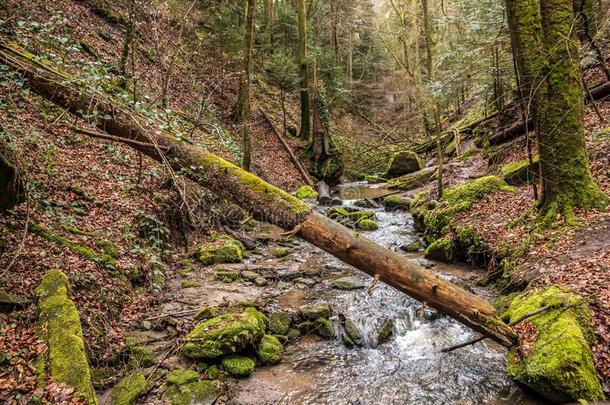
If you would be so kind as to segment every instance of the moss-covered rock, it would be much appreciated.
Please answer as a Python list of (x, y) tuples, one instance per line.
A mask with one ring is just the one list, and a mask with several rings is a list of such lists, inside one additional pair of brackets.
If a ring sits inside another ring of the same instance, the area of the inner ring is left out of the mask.
[(603, 400), (604, 396), (600, 383), (597, 377), (589, 345), (593, 338), (591, 320), (588, 305), (583, 298), (563, 287), (552, 286), (542, 289), (531, 290), (514, 297), (507, 311), (501, 315), (506, 322), (513, 322), (524, 315), (547, 306), (555, 308), (527, 319), (536, 328), (532, 344), (523, 351), (513, 347), (508, 356), (508, 375), (517, 382), (525, 384), (553, 402), (567, 402)]
[(47, 376), (57, 384), (63, 384), (74, 388), (76, 392), (84, 398), (88, 404), (97, 404), (95, 393), (91, 381), (91, 374), (85, 350), (80, 319), (76, 307), (68, 295), (69, 289), (68, 277), (62, 272), (58, 270), (50, 270), (43, 278), (36, 290), (39, 306), (39, 317), (37, 327), (38, 335), (47, 342), (48, 352), (41, 355), (47, 357), (40, 362), (44, 366), (38, 379), (45, 381)]
[(322, 304), (318, 305), (308, 305), (300, 307), (300, 311), (304, 318), (311, 320), (314, 320), (321, 317), (325, 318), (329, 318), (331, 314), (332, 310), (331, 306), (328, 304)]
[(363, 339), (362, 334), (356, 325), (350, 319), (346, 319), (344, 326), (346, 333), (349, 338), (349, 342), (353, 343), (354, 346), (363, 346)]
[(145, 377), (142, 372), (136, 372), (126, 377), (117, 384), (113, 389), (111, 395), (111, 405), (134, 405), (139, 397), (147, 390), (147, 382)]
[(472, 227), (460, 227), (454, 230), (454, 240), (456, 256), (456, 260), (477, 265), (484, 265), (488, 263), (491, 257), (491, 253), (490, 249), (479, 234)]
[(262, 363), (267, 364), (276, 364), (282, 359), (283, 355), (283, 347), (277, 337), (270, 335), (265, 335), (261, 340), (257, 346), (256, 351), (258, 357)]
[(410, 200), (407, 199), (398, 195), (392, 195), (386, 196), (383, 200), (383, 204), (386, 209), (391, 210), (401, 210), (408, 211), (410, 206)]
[(377, 344), (382, 344), (386, 342), (391, 336), (393, 332), (393, 320), (389, 319), (385, 321), (384, 322), (378, 332), (377, 337)]
[(222, 281), (228, 283), (238, 280), (240, 276), (238, 272), (224, 269), (225, 268), (216, 268), (215, 271), (214, 276), (216, 280)]
[(415, 189), (422, 186), (428, 182), (433, 179), (437, 172), (437, 167), (430, 167), (390, 180), (387, 184), (387, 188), (403, 190), (407, 191)]
[(193, 382), (197, 381), (199, 379), (199, 375), (196, 371), (188, 369), (177, 369), (170, 372), (167, 376), (166, 380), (168, 384), (179, 386), (187, 384)]
[(361, 219), (355, 223), (355, 227), (357, 230), (366, 231), (374, 231), (380, 228), (377, 222), (369, 219)]
[(284, 312), (276, 312), (269, 315), (269, 325), (268, 330), (272, 333), (278, 335), (286, 335), (288, 332), (292, 323), (292, 317), (290, 313)]
[(255, 362), (249, 357), (233, 355), (223, 358), (222, 363), (223, 369), (230, 375), (234, 377), (244, 377), (250, 375), (253, 371), (255, 367)]
[(216, 317), (220, 315), (220, 311), (218, 307), (217, 307), (205, 306), (207, 307), (203, 307), (195, 314), (194, 319), (200, 321), (206, 320), (209, 319)]
[(239, 313), (229, 313), (205, 321), (196, 326), (186, 337), (187, 342), (183, 348), (183, 353), (188, 357), (196, 359), (211, 359), (220, 357), (224, 355), (238, 352), (251, 345), (255, 344), (261, 339), (265, 332), (266, 327), (264, 315), (259, 312), (254, 308), (250, 307)]
[(196, 249), (195, 256), (205, 265), (231, 263), (238, 263), (243, 260), (245, 249), (242, 243), (226, 235), (223, 235), (209, 242), (203, 244)]
[(321, 336), (330, 339), (335, 337), (336, 335), (333, 323), (329, 318), (320, 317), (315, 320), (314, 325), (315, 331)]
[(313, 200), (317, 199), (319, 195), (318, 192), (308, 185), (299, 188), (296, 193), (296, 197), (300, 199), (301, 200), (311, 199)]
[(436, 240), (426, 248), (425, 253), (425, 258), (449, 263), (453, 262), (454, 257), (455, 253), (455, 246), (452, 240), (448, 238), (442, 238)]
[(400, 249), (408, 253), (414, 253), (419, 251), (424, 248), (423, 241), (419, 240), (400, 246)]
[(504, 179), (509, 185), (516, 185), (530, 183), (539, 178), (539, 155), (535, 155), (532, 160), (532, 164), (530, 164), (528, 159), (521, 160), (510, 163), (502, 167), (501, 171)]
[(292, 250), (286, 247), (279, 246), (279, 247), (274, 248), (271, 253), (272, 253), (273, 256), (277, 258), (282, 258), (287, 256), (291, 254), (292, 252)]
[(357, 277), (353, 276), (345, 276), (347, 277), (342, 277), (333, 281), (330, 285), (334, 288), (344, 290), (350, 290), (361, 289), (366, 286)]
[(140, 345), (136, 339), (130, 337), (126, 339), (126, 351), (132, 364), (132, 365), (143, 368), (149, 367), (153, 364), (153, 360), (154, 356), (152, 351), (149, 349)]
[(401, 151), (393, 154), (386, 170), (385, 177), (392, 178), (416, 172), (422, 169), (424, 166), (423, 162), (415, 152), (411, 151)]

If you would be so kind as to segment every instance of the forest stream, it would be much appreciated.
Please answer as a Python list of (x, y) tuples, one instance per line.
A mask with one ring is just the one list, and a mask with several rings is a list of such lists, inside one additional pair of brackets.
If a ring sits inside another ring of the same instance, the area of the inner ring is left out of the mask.
[[(368, 288), (372, 278), (344, 264), (332, 256), (301, 242), (301, 248), (293, 260), (305, 262), (309, 257), (320, 255), (327, 271), (322, 273), (322, 282), (310, 288), (287, 289), (269, 303), (275, 309), (297, 308), (301, 305), (329, 303), (333, 310), (332, 319), (338, 331), (345, 330), (338, 326), (343, 318), (351, 320), (362, 334), (363, 346), (359, 348), (348, 348), (341, 341), (341, 331), (336, 340), (323, 340), (316, 336), (308, 336), (286, 349), (285, 357), (279, 365), (257, 369), (249, 379), (241, 381), (237, 398), (240, 403), (301, 403), (308, 404), (331, 403), (367, 404), (378, 403), (482, 403), (497, 404), (534, 403), (506, 375), (505, 350), (498, 345), (487, 341), (445, 354), (440, 349), (474, 338), (474, 332), (459, 323), (428, 308), (423, 309), (419, 302), (383, 283), (377, 284), (370, 293), (364, 288), (348, 291), (331, 288), (331, 280), (347, 276), (354, 276)], [(400, 246), (417, 240), (419, 236), (414, 227), (411, 215), (403, 211), (388, 212), (381, 208), (373, 208), (380, 227), (366, 236), (386, 247), (399, 251)], [(466, 285), (481, 273), (469, 267), (430, 262), (417, 253), (411, 254), (412, 260), (457, 284)], [(341, 186), (340, 193), (344, 199), (344, 206), (352, 206), (357, 201), (352, 198), (374, 198), (387, 193), (385, 189), (364, 187), (360, 182)], [(378, 336), (383, 325), (388, 319), (393, 321), (393, 336), (383, 344), (378, 344)], [(495, 292), (491, 289), (477, 289), (473, 292), (487, 299), (493, 299)]]

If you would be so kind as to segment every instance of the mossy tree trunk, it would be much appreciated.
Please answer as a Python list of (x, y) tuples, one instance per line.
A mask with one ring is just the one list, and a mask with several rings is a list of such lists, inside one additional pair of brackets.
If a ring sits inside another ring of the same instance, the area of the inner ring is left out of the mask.
[(579, 66), (579, 46), (573, 26), (574, 6), (572, 0), (506, 0), (512, 43), (523, 93), (526, 97), (535, 128), (538, 132), (543, 190), (541, 201), (541, 216), (550, 221), (554, 220), (557, 214), (562, 214), (569, 223), (572, 219), (574, 207), (586, 208), (601, 207), (607, 205), (607, 199), (595, 184), (590, 171), (583, 128), (584, 104), (581, 89), (581, 74)]
[(305, 0), (298, 0), (298, 53), (297, 51), (299, 69), (300, 85), (301, 113), (301, 123), (299, 135), (300, 138), (308, 140), (310, 137), (310, 107), (309, 88), (308, 71), (306, 58), (307, 38), (307, 22)]
[(183, 172), (190, 180), (249, 211), (253, 217), (295, 232), (298, 236), (344, 261), (453, 318), (501, 344), (508, 347), (516, 345), (516, 336), (513, 330), (499, 319), (495, 310), (489, 303), (424, 269), (418, 267), (404, 257), (375, 243), (316, 212), (300, 200), (213, 154), (202, 147), (191, 144), (170, 132), (163, 132), (133, 110), (97, 93), (92, 93), (70, 80), (66, 80), (67, 75), (50, 69), (47, 65), (36, 62), (35, 56), (0, 44), (0, 61), (18, 70), (27, 79), (31, 90), (80, 117), (92, 117), (91, 112), (94, 108), (99, 112), (98, 117), (111, 116), (109, 120), (98, 119), (95, 123), (98, 127), (152, 158)]

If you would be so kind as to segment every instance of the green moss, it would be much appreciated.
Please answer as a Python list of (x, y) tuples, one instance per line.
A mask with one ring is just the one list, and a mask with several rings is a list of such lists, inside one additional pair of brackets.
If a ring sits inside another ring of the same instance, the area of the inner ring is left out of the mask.
[(449, 263), (453, 262), (455, 255), (455, 245), (450, 239), (446, 238), (442, 238), (436, 240), (430, 245), (426, 248), (425, 253), (425, 257), (429, 259), (436, 260), (444, 262)]
[(170, 384), (179, 386), (187, 384), (193, 382), (197, 381), (199, 379), (199, 375), (196, 371), (188, 369), (177, 369), (170, 372), (167, 376), (166, 381)]
[(47, 361), (49, 377), (53, 382), (75, 388), (76, 392), (84, 398), (88, 404), (97, 404), (97, 402), (91, 381), (91, 374), (85, 350), (80, 319), (76, 307), (68, 295), (69, 287), (67, 275), (58, 270), (50, 270), (44, 277), (36, 290), (39, 303), (39, 317), (37, 329), (48, 344), (48, 356)]
[(244, 377), (250, 375), (253, 371), (255, 366), (255, 362), (251, 359), (243, 356), (232, 355), (225, 357), (222, 361), (222, 365), (225, 371), (230, 375), (236, 377)]
[(213, 380), (220, 378), (220, 372), (217, 366), (216, 365), (212, 365), (206, 370), (208, 377)]
[(127, 352), (130, 357), (130, 359), (136, 366), (144, 368), (148, 367), (153, 365), (153, 361), (154, 355), (152, 351), (146, 347), (140, 346), (136, 340), (132, 338), (127, 338), (126, 341), (127, 348)]
[(376, 184), (385, 183), (387, 180), (384, 178), (379, 176), (373, 175), (366, 175), (364, 178), (365, 181), (371, 184)]
[(96, 235), (94, 233), (81, 230), (74, 226), (66, 224), (61, 224), (60, 226), (63, 231), (76, 235), (83, 236), (87, 236), (91, 237)]
[(362, 219), (358, 221), (357, 221), (355, 225), (355, 228), (362, 231), (373, 231), (379, 229), (379, 225), (375, 221), (368, 219)]
[(193, 331), (186, 336), (186, 342), (183, 348), (183, 353), (188, 357), (199, 359), (208, 359), (217, 358), (227, 354), (239, 352), (248, 346), (256, 343), (264, 334), (266, 328), (265, 317), (254, 308), (250, 307), (245, 309), (242, 313), (231, 313), (222, 315), (203, 322), (196, 326)]
[(473, 148), (469, 149), (463, 153), (458, 157), (458, 160), (464, 161), (475, 155), (479, 152), (479, 149), (477, 148)]
[(412, 242), (408, 244), (401, 246), (400, 249), (406, 252), (411, 253), (417, 252), (421, 250), (424, 246), (423, 247), (423, 243), (421, 240), (417, 240), (419, 241)]
[(456, 247), (457, 257), (458, 260), (473, 264), (486, 264), (491, 255), (490, 249), (477, 232), (472, 227), (462, 227), (455, 229), (454, 243)]
[(111, 405), (135, 405), (138, 398), (140, 396), (147, 390), (147, 382), (145, 377), (141, 372), (137, 372), (126, 377), (122, 380), (113, 388), (111, 396)]
[(188, 288), (197, 288), (201, 286), (199, 283), (193, 280), (183, 280), (181, 284), (181, 288), (185, 289)]
[(301, 200), (312, 199), (312, 200), (317, 199), (319, 195), (317, 191), (314, 190), (311, 186), (307, 185), (299, 188), (296, 193), (296, 197)]
[(443, 152), (445, 156), (453, 156), (455, 153), (457, 148), (456, 143), (455, 141), (451, 141), (444, 149)]
[(269, 325), (268, 329), (271, 333), (279, 335), (285, 335), (289, 330), (292, 323), (292, 317), (289, 313), (283, 312), (274, 312), (269, 317)]
[(205, 265), (231, 263), (238, 263), (243, 260), (245, 249), (242, 243), (226, 235), (222, 235), (214, 240), (203, 244), (196, 249), (195, 256)]
[(486, 196), (499, 191), (511, 193), (515, 193), (516, 189), (506, 184), (506, 182), (499, 178), (494, 176), (486, 176), (456, 185), (456, 186), (449, 188), (443, 193), (443, 199), (451, 204), (457, 204), (463, 202), (467, 202), (471, 203)]
[(588, 305), (583, 299), (566, 288), (557, 286), (552, 286), (542, 289), (532, 290), (514, 297), (507, 311), (501, 315), (506, 322), (513, 322), (524, 315), (546, 306), (555, 308), (528, 319), (537, 328), (537, 337), (526, 354), (522, 354), (514, 347), (510, 352), (508, 358), (508, 375), (513, 379), (530, 387), (552, 401), (560, 402), (604, 400), (604, 395), (595, 370), (589, 344), (593, 340), (592, 325)]
[(502, 167), (501, 171), (504, 178), (507, 183), (513, 185), (528, 183), (531, 183), (539, 177), (539, 155), (535, 155), (533, 158), (533, 162), (530, 166), (529, 160), (526, 159), (513, 162)]
[(410, 206), (410, 200), (400, 196), (396, 195), (386, 196), (383, 200), (383, 204), (387, 209), (394, 210), (408, 210)]
[(96, 243), (97, 246), (102, 249), (103, 252), (110, 257), (116, 260), (119, 256), (119, 250), (117, 246), (113, 243), (106, 239), (104, 239), (97, 242)]
[(216, 317), (220, 315), (220, 311), (217, 307), (213, 307), (207, 306), (209, 307), (203, 307), (195, 314), (194, 319), (199, 321), (209, 319)]
[(262, 363), (267, 364), (273, 364), (277, 363), (282, 359), (283, 355), (283, 347), (277, 337), (270, 335), (265, 335), (261, 340), (256, 348), (256, 352), (258, 357)]

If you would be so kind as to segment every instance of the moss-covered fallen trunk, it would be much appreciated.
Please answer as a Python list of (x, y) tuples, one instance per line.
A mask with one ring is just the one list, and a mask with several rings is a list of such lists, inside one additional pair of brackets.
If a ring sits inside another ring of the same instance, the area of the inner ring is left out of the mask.
[(97, 404), (95, 393), (91, 381), (91, 374), (85, 350), (81, 325), (79, 315), (75, 306), (69, 296), (69, 285), (67, 276), (59, 270), (50, 270), (44, 277), (36, 291), (39, 305), (39, 315), (37, 327), (39, 336), (47, 343), (47, 349), (39, 360), (39, 381), (42, 385), (49, 379), (58, 385), (63, 384), (72, 388), (90, 404)]
[(588, 305), (583, 298), (564, 287), (552, 286), (546, 288), (528, 291), (514, 297), (506, 312), (501, 315), (506, 322), (514, 322), (525, 315), (548, 306), (553, 308), (527, 319), (523, 324), (528, 323), (526, 336), (522, 337), (522, 348), (512, 348), (508, 356), (508, 375), (514, 380), (529, 387), (554, 402), (570, 402), (603, 400), (604, 396), (601, 385), (597, 377), (589, 345), (594, 339), (592, 324)]

